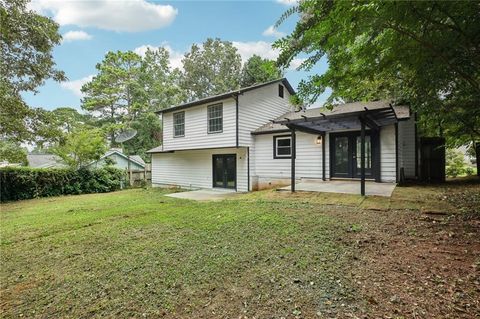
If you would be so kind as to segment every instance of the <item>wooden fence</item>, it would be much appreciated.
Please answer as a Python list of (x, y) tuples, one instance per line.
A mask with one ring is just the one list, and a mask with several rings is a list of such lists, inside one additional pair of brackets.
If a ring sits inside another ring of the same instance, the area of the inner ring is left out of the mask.
[[(131, 181), (130, 185), (136, 186), (141, 185), (146, 182), (147, 186), (151, 184), (151, 164), (147, 163), (144, 170), (132, 170), (131, 175)], [(130, 180), (130, 174), (127, 170), (127, 176)]]

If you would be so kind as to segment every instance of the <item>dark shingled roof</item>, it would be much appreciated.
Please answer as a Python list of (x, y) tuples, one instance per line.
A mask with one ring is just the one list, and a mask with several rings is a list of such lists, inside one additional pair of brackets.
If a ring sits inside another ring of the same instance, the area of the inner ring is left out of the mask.
[(274, 83), (281, 82), (292, 96), (296, 93), (286, 78), (282, 78), (275, 80), (255, 85), (248, 87), (242, 88), (217, 95), (212, 96), (190, 102), (182, 104), (172, 107), (160, 110), (156, 112), (157, 114), (164, 113), (181, 110), (187, 108), (199, 105), (213, 102), (221, 100), (241, 94), (245, 92), (260, 88)]

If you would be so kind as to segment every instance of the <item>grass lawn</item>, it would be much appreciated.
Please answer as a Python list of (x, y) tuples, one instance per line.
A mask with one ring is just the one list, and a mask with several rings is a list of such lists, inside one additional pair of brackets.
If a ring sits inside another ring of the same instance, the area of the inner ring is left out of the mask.
[[(215, 202), (196, 202), (163, 196), (169, 190), (153, 189), (137, 189), (105, 194), (57, 197), (1, 204), (1, 234), (0, 307), (1, 317), (113, 317), (122, 318), (141, 317), (202, 318), (223, 317), (237, 318), (324, 317), (371, 313), (395, 314), (395, 309), (377, 307), (382, 298), (391, 299), (391, 295), (383, 296), (365, 286), (365, 279), (383, 248), (388, 253), (390, 239), (420, 240), (432, 224), (423, 220), (422, 210), (443, 212), (449, 216), (459, 210), (454, 202), (438, 200), (446, 190), (435, 188), (406, 187), (397, 189), (392, 199), (373, 197), (365, 199), (355, 195), (319, 194), (266, 191), (247, 194), (231, 199)], [(468, 267), (474, 262), (478, 241), (470, 239), (472, 250), (463, 256)], [(457, 306), (467, 315), (479, 305), (472, 301), (470, 306)], [(477, 232), (479, 228), (465, 229), (464, 234), (458, 233), (455, 238), (465, 240), (462, 236)], [(473, 300), (478, 297), (468, 284), (464, 289)], [(471, 188), (474, 193), (480, 189), (475, 183)], [(421, 307), (429, 311), (428, 306), (419, 302)], [(411, 219), (419, 222), (410, 225)], [(388, 267), (379, 271), (389, 272)]]

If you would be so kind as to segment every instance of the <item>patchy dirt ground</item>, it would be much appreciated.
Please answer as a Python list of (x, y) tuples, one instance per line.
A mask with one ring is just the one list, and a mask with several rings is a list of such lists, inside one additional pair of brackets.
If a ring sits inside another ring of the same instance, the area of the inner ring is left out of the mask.
[[(480, 318), (480, 185), (475, 183), (451, 182), (447, 184), (435, 187), (413, 187), (397, 188), (389, 209), (369, 209), (358, 211), (358, 214), (341, 214), (337, 215), (355, 225), (350, 235), (344, 239), (345, 244), (354, 246), (354, 253), (350, 271), (351, 283), (360, 292), (362, 305), (358, 311), (351, 316), (370, 318)], [(399, 210), (395, 208), (397, 200), (414, 189), (420, 205), (420, 210)]]

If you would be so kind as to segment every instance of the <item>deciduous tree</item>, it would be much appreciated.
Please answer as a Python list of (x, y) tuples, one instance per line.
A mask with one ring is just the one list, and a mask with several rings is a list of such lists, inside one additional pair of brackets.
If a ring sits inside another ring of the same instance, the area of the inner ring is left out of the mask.
[(52, 48), (60, 43), (61, 37), (58, 31), (59, 26), (51, 19), (40, 15), (26, 8), (28, 0), (0, 0), (0, 98), (1, 102), (0, 127), (0, 133), (2, 137), (19, 142), (31, 139), (35, 134), (29, 126), (31, 122), (31, 110), (24, 102), (21, 96), (22, 92), (34, 91), (47, 79), (51, 78), (57, 81), (65, 80), (64, 73), (56, 69), (52, 54)]
[(250, 86), (255, 84), (262, 83), (281, 78), (283, 75), (282, 71), (277, 67), (276, 63), (272, 60), (264, 59), (257, 55), (253, 55), (245, 63), (242, 69), (241, 82), (241, 86), (244, 87)]
[(208, 38), (202, 45), (193, 44), (191, 48), (190, 52), (186, 53), (182, 61), (183, 67), (181, 86), (186, 93), (188, 100), (194, 100), (217, 94), (223, 93), (232, 90), (238, 89), (240, 85), (241, 71), (242, 62), (241, 57), (237, 50), (231, 42)]
[(12, 142), (13, 141), (0, 140), (0, 162), (7, 161), (5, 162), (24, 165), (28, 165), (27, 156), (27, 150), (18, 143)]
[(99, 159), (107, 150), (105, 134), (101, 129), (80, 129), (68, 134), (64, 144), (56, 146), (51, 149), (53, 153), (61, 158), (64, 163), (73, 168), (79, 168), (85, 166), (91, 162)]
[(329, 87), (334, 89), (327, 103), (356, 100), (371, 100), (390, 97), (399, 103), (409, 103), (427, 125), (423, 128), (440, 127), (450, 144), (456, 145), (480, 139), (480, 43), (480, 3), (476, 1), (426, 1), (416, 2), (394, 1), (332, 1), (304, 0), (284, 14), (278, 23), (282, 23), (289, 16), (296, 13), (300, 14), (300, 20), (291, 34), (279, 40), (274, 45), (282, 50), (278, 60), (281, 66), (288, 66), (294, 57), (303, 52), (309, 55), (302, 68), (309, 70), (324, 56), (328, 56), (329, 68), (324, 74), (315, 74), (300, 83), (298, 93), (301, 102), (312, 103)]

